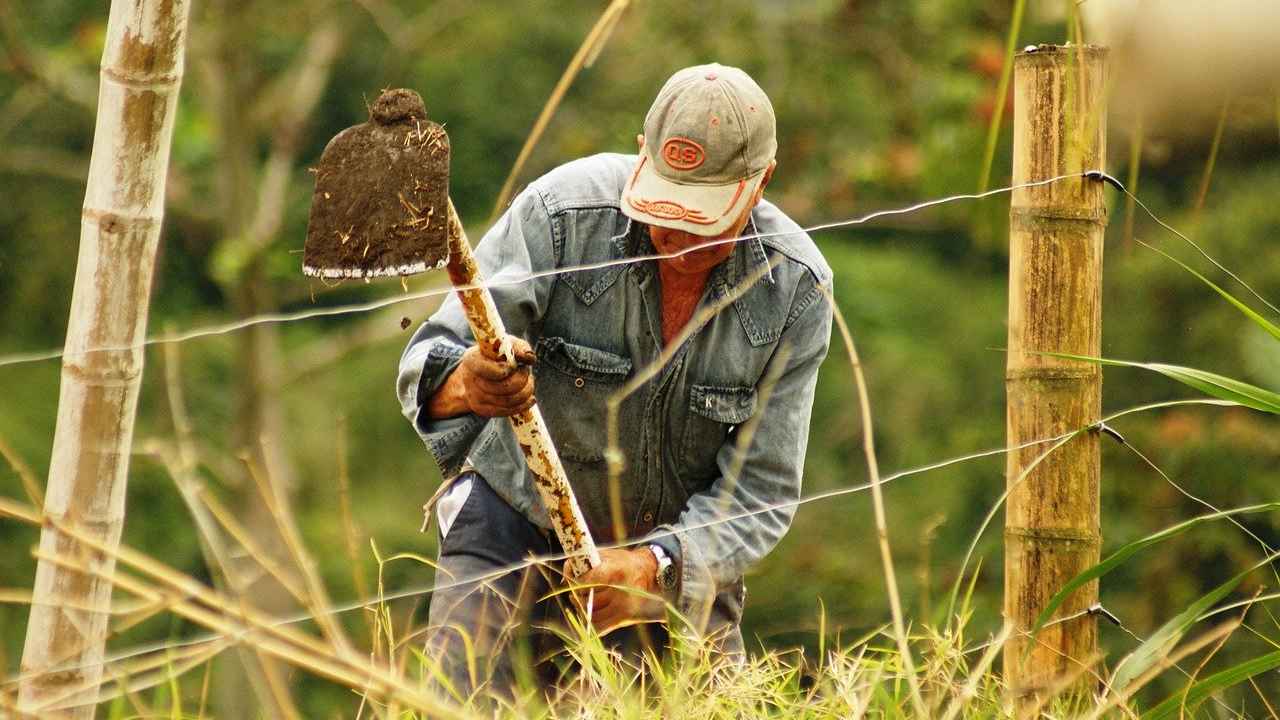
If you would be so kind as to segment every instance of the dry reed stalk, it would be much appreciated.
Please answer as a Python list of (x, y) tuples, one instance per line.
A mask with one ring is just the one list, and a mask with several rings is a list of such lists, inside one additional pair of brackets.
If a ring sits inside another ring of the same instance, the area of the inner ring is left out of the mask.
[[(31, 591), (26, 589), (8, 588), (0, 588), (0, 604), (11, 604), (32, 605), (37, 603)], [(114, 600), (106, 610), (109, 615), (129, 615), (152, 607), (154, 603), (130, 602)], [(70, 605), (70, 609), (87, 611), (94, 609), (102, 610), (102, 607), (94, 608), (87, 606)]]
[(0, 436), (0, 454), (11, 466), (18, 475), (24, 491), (29, 501), (34, 505), (43, 505), (44, 499), (40, 484), (36, 476), (29, 466), (4, 439)]
[(301, 603), (305, 595), (305, 591), (298, 580), (277, 562), (252, 536), (236, 519), (235, 514), (231, 511), (212, 493), (205, 488), (201, 488), (198, 494), (199, 500), (225, 530), (245, 551), (248, 557), (252, 559), (278, 582), (296, 599)]
[(864, 375), (853, 338), (843, 314), (829, 290), (823, 287), (823, 292), (832, 306), (835, 320), (842, 336), (856, 384), (863, 427), (863, 449), (869, 473), (878, 544), (880, 552), (893, 621), (894, 633), (911, 693), (912, 707), (919, 718), (927, 718), (928, 714), (916, 673), (903, 617), (889, 541), (887, 521), (880, 481), (880, 476), (874, 446), (874, 438), (869, 398)]
[[(143, 554), (124, 546), (111, 549), (76, 526), (60, 523), (58, 530), (98, 552), (112, 555), (117, 561), (149, 577), (153, 586), (116, 568), (111, 579), (125, 591), (144, 597), (159, 595), (171, 602), (174, 613), (222, 634), (240, 639), (273, 656), (356, 689), (366, 688), (381, 695), (395, 696), (408, 706), (444, 717), (460, 717), (456, 710), (408, 686), (399, 678), (386, 675), (357, 655), (342, 653), (312, 637), (284, 626), (277, 621), (222, 596), (189, 577)], [(79, 573), (105, 575), (101, 568), (63, 556), (44, 556), (50, 562)], [(39, 517), (29, 509), (18, 507), (4, 499), (0, 499), (0, 511), (22, 519)]]
[(1229, 96), (1224, 100), (1217, 119), (1209, 151), (1193, 207), (1193, 212), (1192, 228), (1198, 227), (1199, 221), (1210, 186), (1220, 148), (1231, 100)]
[(603, 49), (619, 20), (631, 0), (612, 0), (585, 38), (561, 76), (539, 115), (505, 180), (486, 224), (492, 224), (500, 214), (511, 196), (516, 180), (567, 91), (580, 71), (585, 67), (590, 67)]
[[(129, 592), (144, 597), (162, 595), (172, 603), (174, 612), (221, 634), (237, 637), (257, 634), (252, 643), (272, 655), (357, 689), (371, 680), (376, 682), (380, 694), (397, 694), (406, 705), (422, 710), (442, 713), (442, 717), (458, 717), (455, 711), (403, 684), (399, 678), (386, 676), (356, 655), (341, 655), (312, 637), (285, 627), (278, 622), (227, 599), (191, 578), (143, 554), (124, 546), (110, 548), (77, 526), (59, 522), (57, 530), (97, 552), (106, 554), (169, 588), (165, 592), (118, 571), (112, 576)], [(0, 514), (32, 524), (55, 521), (41, 516), (35, 509), (0, 497)], [(81, 573), (104, 575), (103, 569), (61, 556), (45, 556), (51, 562)]]
[(354, 649), (344, 630), (333, 614), (325, 611), (332, 604), (324, 586), (319, 577), (315, 563), (303, 544), (286, 495), (277, 484), (273, 483), (265, 468), (256, 463), (250, 454), (243, 458), (251, 475), (257, 484), (261, 495), (294, 562), (304, 579), (305, 591), (302, 602), (325, 636), (340, 654), (353, 654)]
[[(1192, 673), (1187, 675), (1188, 681), (1185, 686), (1180, 705), (1179, 714), (1180, 720), (1185, 719), (1186, 700), (1191, 689), (1194, 685), (1196, 679), (1212, 658), (1222, 647), (1230, 636), (1227, 634), (1220, 638), (1215, 645), (1200, 662)], [(1242, 626), (1250, 609), (1261, 593), (1261, 587), (1255, 591), (1253, 596), (1241, 612), (1238, 621)], [(1265, 705), (1267, 699), (1259, 693)], [(1255, 684), (1253, 689), (1258, 690)]]
[[(1126, 176), (1125, 187), (1132, 193), (1136, 195), (1140, 178), (1140, 170), (1143, 146), (1145, 138), (1145, 119), (1146, 113), (1144, 104), (1139, 104), (1136, 117), (1131, 133), (1129, 148), (1128, 171)], [(1123, 228), (1122, 244), (1126, 251), (1131, 250), (1133, 245), (1136, 207), (1133, 195), (1125, 195), (1125, 220)]]
[[(196, 524), (202, 553), (212, 573), (217, 588), (243, 598), (254, 579), (241, 576), (233, 563), (209, 509), (201, 500), (205, 488), (197, 473), (199, 458), (181, 380), (181, 357), (178, 343), (167, 343), (163, 351), (165, 385), (175, 437), (174, 452), (161, 452), (161, 457), (176, 485)], [(249, 648), (239, 647), (237, 651), (249, 683), (264, 708), (271, 708), (288, 720), (299, 718), (300, 714), (277, 667), (259, 652)]]
[[(169, 652), (159, 653), (139, 661), (104, 669), (104, 678), (98, 686), (100, 703), (125, 695), (148, 689), (182, 674), (210, 660), (225, 649), (230, 643), (221, 642), (194, 648), (182, 648), (177, 656)], [(53, 711), (69, 709), (62, 705), (87, 688), (73, 688), (68, 690), (59, 698), (51, 698), (41, 711)]]
[[(443, 717), (458, 717), (448, 708), (408, 687), (399, 679), (386, 676), (371, 667), (362, 667), (359, 658), (340, 657), (308, 636), (283, 629), (269, 620), (264, 620), (212, 592), (206, 592), (199, 603), (186, 597), (188, 580), (175, 580), (172, 575), (181, 576), (144, 556), (140, 557), (122, 547), (117, 559), (131, 565), (169, 589), (158, 589), (117, 569), (112, 578), (118, 587), (135, 594), (159, 593), (170, 598), (174, 614), (195, 622), (217, 632), (251, 644), (262, 652), (353, 688), (400, 696), (412, 707), (427, 712), (439, 713)], [(96, 575), (103, 573), (100, 569), (59, 556), (47, 556), (49, 561), (70, 570)], [(130, 556), (142, 562), (138, 566), (127, 561)], [(75, 530), (64, 527), (62, 531), (74, 534)], [(369, 689), (376, 683), (376, 690)]]
[(359, 598), (368, 598), (368, 589), (359, 552), (359, 532), (352, 513), (347, 419), (345, 415), (339, 419), (336, 441), (337, 479), (339, 507), (344, 533), (344, 544), (351, 567), (353, 586)]

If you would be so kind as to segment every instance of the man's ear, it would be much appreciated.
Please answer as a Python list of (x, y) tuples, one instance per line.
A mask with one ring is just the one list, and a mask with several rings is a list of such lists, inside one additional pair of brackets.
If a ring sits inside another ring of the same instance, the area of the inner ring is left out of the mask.
[(765, 171), (765, 174), (759, 187), (762, 191), (768, 184), (772, 178), (777, 165), (777, 161), (776, 158), (771, 160), (769, 165)]
[(756, 191), (755, 204), (762, 198), (766, 187), (772, 179), (777, 163), (776, 158), (774, 158), (764, 172), (764, 175)]
[(642, 151), (645, 143), (645, 139), (643, 134), (636, 134), (637, 148)]

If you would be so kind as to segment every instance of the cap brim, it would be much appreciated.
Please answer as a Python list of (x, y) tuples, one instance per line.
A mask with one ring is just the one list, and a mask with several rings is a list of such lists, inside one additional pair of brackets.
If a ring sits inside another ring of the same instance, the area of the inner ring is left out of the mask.
[(717, 236), (728, 230), (741, 215), (755, 193), (764, 174), (764, 169), (749, 177), (727, 185), (680, 184), (664, 178), (654, 170), (652, 159), (643, 151), (622, 193), (621, 206), (623, 213), (634, 220), (648, 224), (680, 230), (703, 236)]

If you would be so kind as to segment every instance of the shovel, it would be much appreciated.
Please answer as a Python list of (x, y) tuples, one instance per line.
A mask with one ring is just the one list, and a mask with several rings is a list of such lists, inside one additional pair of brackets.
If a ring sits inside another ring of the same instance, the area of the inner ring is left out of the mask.
[[(330, 279), (406, 276), (446, 267), (479, 348), (488, 358), (517, 363), (490, 291), (477, 285), (482, 281), (468, 240), (448, 195), (450, 144), (443, 127), (428, 120), (422, 98), (410, 89), (385, 90), (370, 108), (370, 121), (344, 130), (328, 143), (315, 170), (316, 179), (304, 252), (304, 275)], [(509, 417), (552, 526), (569, 560), (567, 569), (575, 577), (600, 564), (599, 555), (538, 407), (533, 408)]]

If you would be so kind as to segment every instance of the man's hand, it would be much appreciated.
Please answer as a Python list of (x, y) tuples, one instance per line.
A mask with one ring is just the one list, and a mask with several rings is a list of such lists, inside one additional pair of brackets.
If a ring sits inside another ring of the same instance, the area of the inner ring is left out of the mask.
[(467, 348), (460, 363), (426, 404), (430, 418), (438, 419), (457, 416), (469, 412), (485, 417), (505, 417), (527, 410), (535, 404), (534, 385), (530, 367), (535, 357), (529, 344), (519, 337), (508, 336), (518, 363), (514, 368), (501, 359), (488, 358), (477, 345)]
[(599, 585), (598, 587), (576, 591), (584, 609), (589, 594), (594, 593), (591, 604), (591, 622), (602, 635), (631, 620), (656, 621), (665, 618), (665, 606), (657, 586), (657, 560), (647, 546), (633, 549), (607, 549), (600, 552), (601, 562), (596, 568), (572, 580), (577, 585)]

